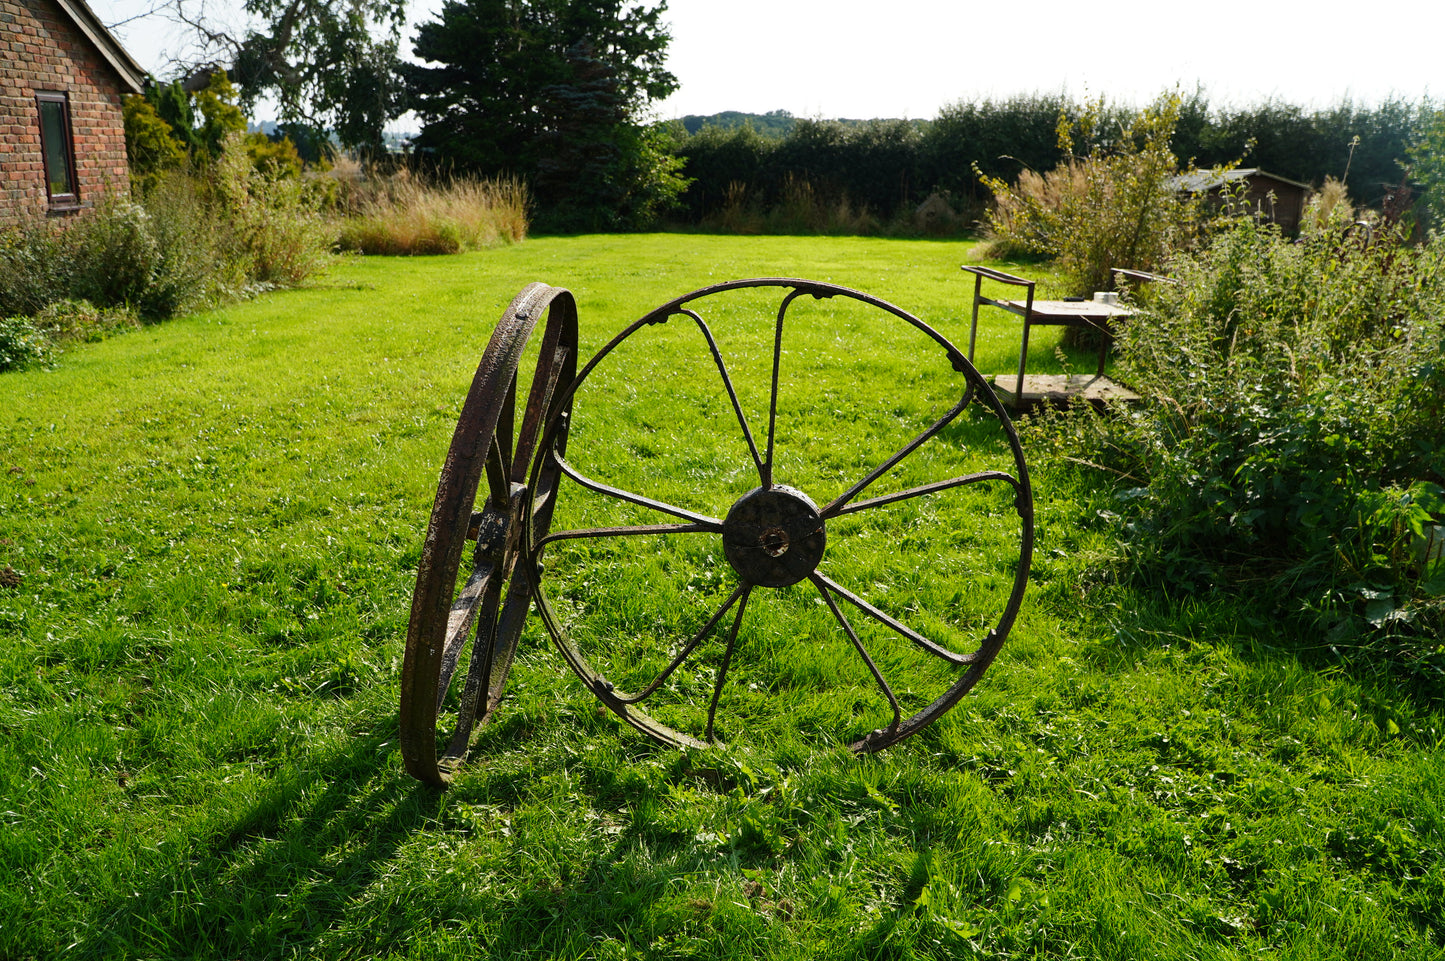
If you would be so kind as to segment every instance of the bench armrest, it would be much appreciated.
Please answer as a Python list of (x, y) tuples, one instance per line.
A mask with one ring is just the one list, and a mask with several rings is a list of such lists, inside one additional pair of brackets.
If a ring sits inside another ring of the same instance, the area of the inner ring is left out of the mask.
[(1031, 289), (1035, 287), (1035, 282), (989, 267), (965, 264), (961, 266), (961, 270), (975, 274), (981, 279), (985, 278), (1007, 284), (1026, 287)]

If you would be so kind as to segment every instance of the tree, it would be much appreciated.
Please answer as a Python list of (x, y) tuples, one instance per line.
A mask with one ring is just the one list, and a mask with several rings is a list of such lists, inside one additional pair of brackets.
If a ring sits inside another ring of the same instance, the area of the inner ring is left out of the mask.
[(128, 97), (124, 106), (128, 150), (133, 172), (145, 176), (179, 166), (187, 159), (203, 164), (218, 157), (227, 138), (246, 131), (244, 114), (236, 104), (237, 92), (224, 71), (216, 70), (207, 75), (205, 86), (188, 91), (180, 81), (163, 84), (152, 81), (147, 85), (144, 95)]
[(420, 25), (414, 54), (437, 66), (403, 65), (408, 102), (424, 124), (414, 145), (440, 165), (490, 177), (516, 175), (530, 184), (544, 224), (559, 229), (593, 229), (635, 226), (674, 200), (683, 186), (676, 162), (638, 121), (647, 104), (676, 90), (677, 79), (663, 67), (669, 35), (660, 20), (666, 2), (649, 8), (624, 0), (448, 0), (437, 20)]
[(1418, 136), (1408, 151), (1409, 162), (1408, 175), (1423, 185), (1424, 191), (1420, 199), (1420, 206), (1427, 220), (1427, 225), (1439, 229), (1445, 226), (1445, 110), (1429, 110), (1428, 106), (1423, 112)]
[(153, 189), (164, 172), (189, 165), (203, 170), (219, 159), (228, 142), (237, 140), (256, 169), (272, 177), (300, 177), (303, 163), (293, 142), (285, 136), (273, 141), (261, 132), (246, 134), (247, 122), (236, 102), (238, 93), (224, 71), (216, 70), (210, 74), (204, 87), (188, 92), (182, 82), (149, 83), (143, 96), (127, 96), (123, 105), (126, 141), (132, 182), (143, 195)]
[(187, 150), (174, 134), (174, 128), (161, 117), (152, 103), (143, 96), (132, 95), (126, 97), (123, 103), (123, 118), (131, 181), (138, 191), (144, 194), (155, 184), (163, 172), (181, 167), (186, 162)]
[(175, 17), (193, 29), (200, 45), (185, 67), (194, 68), (226, 64), (247, 105), (268, 94), (276, 96), (284, 121), (332, 129), (344, 146), (381, 150), (384, 123), (403, 111), (398, 73), (397, 43), (405, 18), (405, 0), (245, 0), (244, 11), (251, 23), (240, 30), (219, 24), (206, 16), (204, 0), (167, 0)]
[(1074, 103), (1059, 94), (1017, 95), (1001, 101), (989, 99), (958, 102), (944, 106), (924, 134), (920, 150), (928, 170), (925, 176), (934, 189), (944, 190), (959, 199), (978, 203), (985, 197), (979, 192), (980, 176), (1003, 178), (1016, 176), (1019, 170), (1044, 170), (1053, 167), (1063, 156), (1057, 144), (1057, 122), (1060, 114), (1078, 112)]

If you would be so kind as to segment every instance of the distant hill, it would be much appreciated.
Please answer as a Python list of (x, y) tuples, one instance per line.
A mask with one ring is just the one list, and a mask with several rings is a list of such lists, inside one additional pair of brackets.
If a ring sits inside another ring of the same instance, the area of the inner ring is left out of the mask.
[(786, 110), (776, 110), (763, 114), (729, 111), (708, 115), (688, 115), (681, 118), (681, 123), (689, 134), (694, 134), (704, 127), (717, 127), (729, 129), (750, 125), (761, 134), (771, 137), (784, 138), (791, 132), (796, 122), (796, 118)]
[[(680, 121), (689, 134), (694, 134), (705, 127), (716, 127), (729, 130), (750, 124), (760, 135), (770, 138), (783, 139), (790, 135), (799, 118), (785, 110), (776, 110), (762, 114), (733, 111), (726, 111), (710, 115), (685, 115)], [(853, 126), (873, 122), (869, 119), (831, 118), (829, 122), (835, 122), (845, 126)]]

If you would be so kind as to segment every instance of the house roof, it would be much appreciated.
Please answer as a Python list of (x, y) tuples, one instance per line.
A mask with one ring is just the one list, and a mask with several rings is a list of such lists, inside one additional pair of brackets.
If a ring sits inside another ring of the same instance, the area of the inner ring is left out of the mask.
[(115, 71), (129, 92), (139, 94), (143, 92), (148, 71), (141, 67), (120, 44), (83, 0), (56, 0), (57, 4)]
[(1273, 174), (1260, 168), (1236, 168), (1231, 170), (1202, 169), (1179, 175), (1173, 182), (1174, 189), (1183, 189), (1194, 193), (1216, 189), (1232, 183), (1237, 183), (1254, 179), (1264, 179), (1306, 190), (1310, 190), (1309, 185)]

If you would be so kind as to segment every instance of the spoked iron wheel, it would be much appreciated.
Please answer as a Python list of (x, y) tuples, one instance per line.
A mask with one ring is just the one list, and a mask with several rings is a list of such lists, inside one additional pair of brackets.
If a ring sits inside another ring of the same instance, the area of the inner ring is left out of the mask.
[[(488, 720), (500, 700), (531, 601), (530, 580), (515, 573), (524, 529), (535, 539), (547, 533), (558, 474), (553, 468), (532, 472), (530, 491), (526, 485), (540, 429), (546, 420), (553, 425), (551, 443), (565, 451), (570, 387), (576, 369), (577, 312), (570, 292), (534, 283), (517, 295), (501, 318), (482, 357), (462, 410), (441, 474), (419, 566), (408, 631), (401, 684), (400, 740), (407, 771), (423, 782), (443, 787), (467, 754), (474, 729)], [(525, 409), (517, 409), (518, 369), (539, 318), (545, 311), (547, 318)], [(470, 639), (472, 644), (449, 741), (439, 753), (439, 719)], [(459, 585), (459, 571), (468, 542), (472, 544), (470, 570)]]
[[(733, 739), (749, 727), (772, 725), (806, 700), (811, 732), (861, 753), (879, 750), (912, 735), (943, 715), (976, 684), (998, 654), (1019, 611), (1031, 561), (1034, 512), (1027, 468), (1014, 427), (990, 388), (961, 352), (923, 321), (877, 298), (836, 285), (791, 279), (756, 279), (707, 287), (669, 302), (623, 330), (582, 369), (561, 400), (575, 415), (549, 420), (532, 470), (534, 508), (556, 505), (558, 531), (524, 531), (525, 564), (542, 620), (567, 662), (602, 703), (634, 728), (667, 745), (700, 746)], [(539, 482), (559, 472), (564, 478), (554, 493)], [(859, 389), (870, 375), (885, 382)]]

